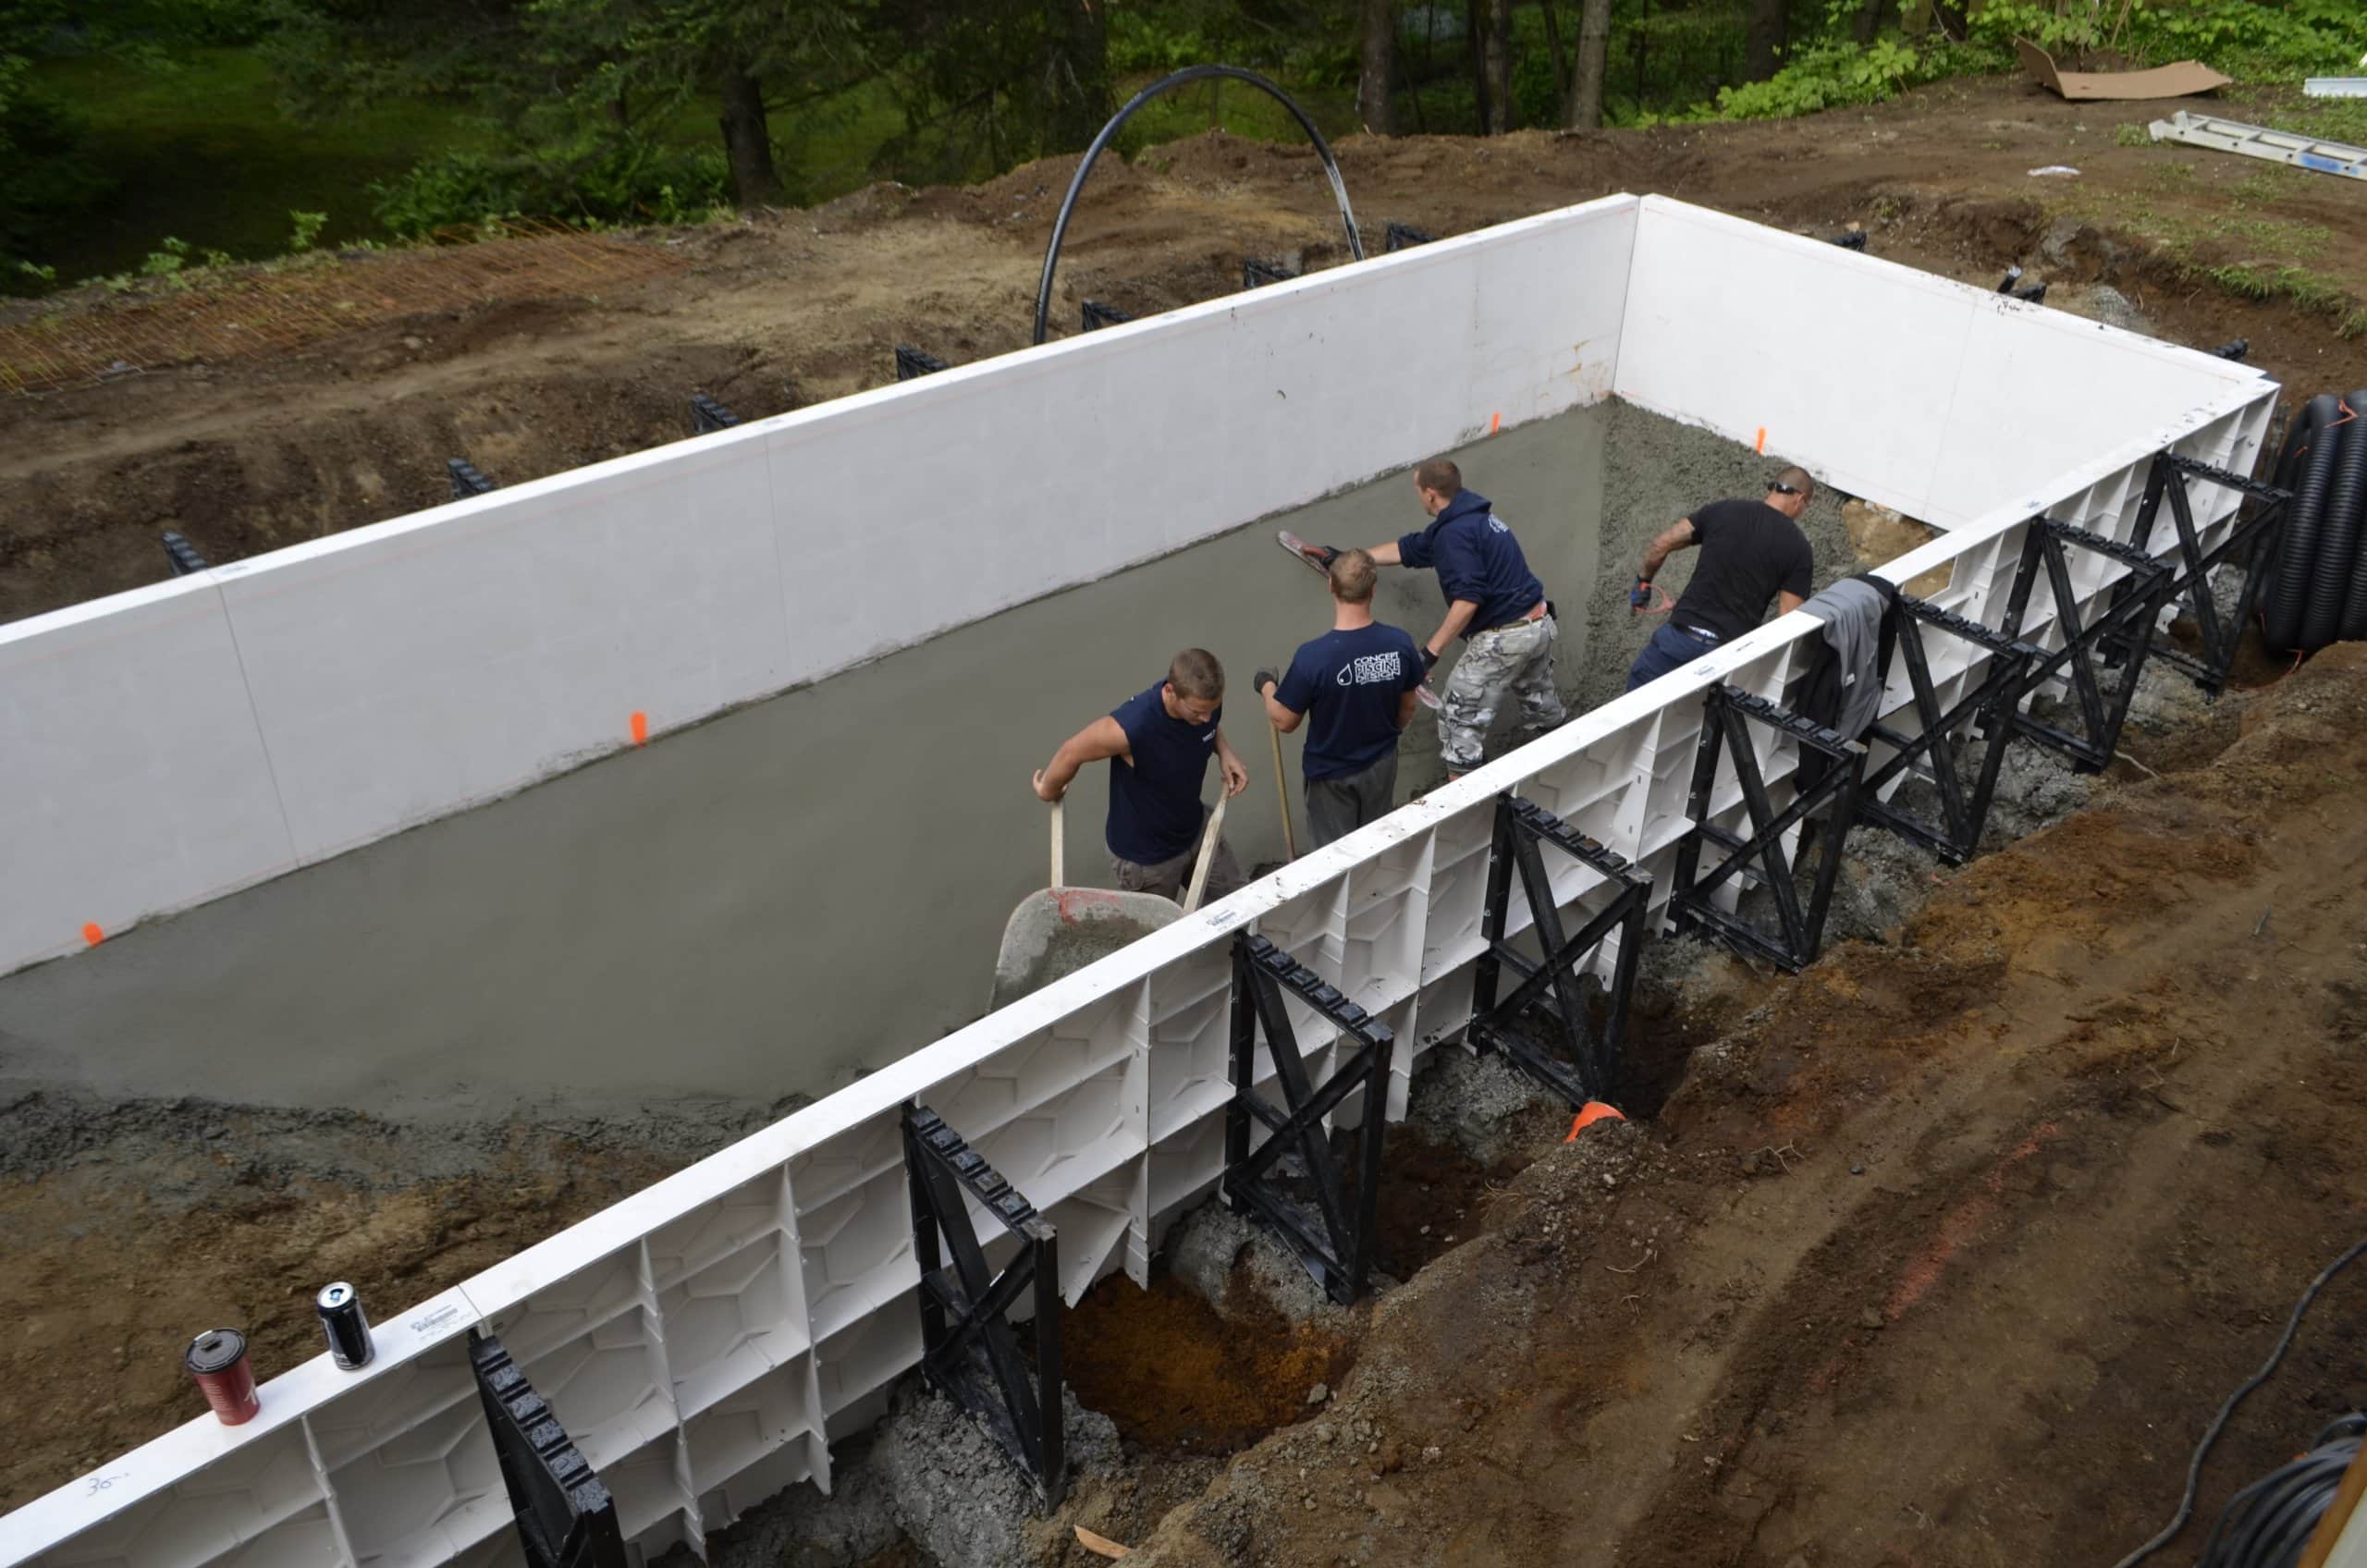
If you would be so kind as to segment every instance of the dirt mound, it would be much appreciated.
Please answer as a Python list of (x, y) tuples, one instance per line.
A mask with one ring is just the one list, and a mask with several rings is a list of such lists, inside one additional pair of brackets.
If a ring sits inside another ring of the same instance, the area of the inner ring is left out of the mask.
[[(1702, 1047), (1661, 1123), (1600, 1126), (1538, 1162), (1487, 1209), (1486, 1231), (1382, 1300), (1337, 1406), (1320, 1423), (1374, 1434), (1344, 1446), (1306, 1421), (1269, 1438), (1145, 1543), (1148, 1563), (1551, 1562), (1630, 1564), (2110, 1561), (2150, 1533), (2175, 1505), (2189, 1449), (2223, 1395), (2259, 1364), (2300, 1287), (2362, 1226), (2349, 1173), (2367, 1153), (2367, 1062), (2359, 1053), (2367, 971), (2367, 821), (2321, 805), (2367, 765), (2367, 647), (2312, 661), (2254, 704), (2242, 739), (2201, 770), (2135, 787), (1950, 878), (1891, 948), (1847, 943)], [(2279, 1375), (2243, 1411), (2206, 1472), (2202, 1517), (2357, 1397), (2367, 1354), (2354, 1289), (2336, 1288)]]
[[(501, 483), (515, 483), (689, 435), (687, 396), (705, 391), (750, 418), (886, 383), (900, 342), (959, 363), (1029, 342), (1042, 255), (1074, 157), (1028, 164), (980, 187), (918, 190), (884, 183), (808, 212), (767, 212), (734, 225), (629, 237), (685, 264), (673, 278), (405, 316), (288, 352), (186, 364), (36, 398), (0, 397), (0, 620), (158, 581), (166, 573), (156, 533), (176, 527), (216, 563), (403, 513), (444, 498), (444, 459), (462, 455)], [(2335, 292), (2367, 298), (2367, 226), (2334, 180), (2263, 171), (2248, 160), (2118, 144), (2096, 106), (2059, 104), (2016, 80), (1941, 84), (1888, 105), (1785, 122), (1472, 138), (1350, 136), (1335, 148), (1361, 225), (1374, 238), (1392, 219), (1441, 237), (1622, 190), (1666, 193), (1813, 234), (1860, 227), (1876, 255), (1990, 285), (2009, 263), (2057, 283), (2109, 284), (2128, 310), (2195, 347), (2247, 337), (2255, 361), (2312, 390), (2367, 381), (2367, 338), (2338, 338), (2326, 314), (2196, 286), (2195, 265), (2275, 279), (2297, 265)], [(1142, 314), (1233, 292), (1252, 254), (1298, 269), (1333, 265), (1346, 254), (1330, 190), (1310, 150), (1211, 132), (1098, 164), (1062, 252), (1050, 325), (1073, 333), (1086, 297)], [(2082, 176), (2033, 194), (2028, 168), (2069, 160)], [(2152, 105), (2113, 110), (2140, 123)]]

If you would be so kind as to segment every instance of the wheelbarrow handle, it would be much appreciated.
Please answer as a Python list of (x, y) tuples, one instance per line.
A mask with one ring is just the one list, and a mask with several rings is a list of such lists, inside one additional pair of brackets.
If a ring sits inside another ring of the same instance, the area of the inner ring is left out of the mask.
[(1064, 887), (1064, 860), (1063, 800), (1055, 800), (1050, 804), (1050, 887), (1056, 893)]

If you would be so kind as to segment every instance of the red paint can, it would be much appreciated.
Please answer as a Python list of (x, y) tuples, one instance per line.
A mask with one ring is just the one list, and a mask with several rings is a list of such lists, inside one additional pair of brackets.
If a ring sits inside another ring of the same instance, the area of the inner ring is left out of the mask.
[(260, 1405), (243, 1333), (234, 1329), (215, 1329), (195, 1337), (183, 1358), (218, 1419), (226, 1426), (238, 1426), (252, 1418)]

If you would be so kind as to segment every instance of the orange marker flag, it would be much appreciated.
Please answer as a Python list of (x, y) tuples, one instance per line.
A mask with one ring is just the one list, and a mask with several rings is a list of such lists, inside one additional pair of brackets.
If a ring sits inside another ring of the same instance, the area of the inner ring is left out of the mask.
[(1590, 1100), (1586, 1102), (1574, 1120), (1570, 1133), (1564, 1140), (1565, 1144), (1575, 1141), (1580, 1132), (1596, 1121), (1604, 1120), (1625, 1121), (1625, 1115), (1605, 1102)]

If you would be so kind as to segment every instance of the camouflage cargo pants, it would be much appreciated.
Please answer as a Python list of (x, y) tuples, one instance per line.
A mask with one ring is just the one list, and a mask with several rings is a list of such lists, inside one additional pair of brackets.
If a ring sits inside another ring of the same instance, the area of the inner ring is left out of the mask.
[(1551, 614), (1538, 619), (1472, 634), (1453, 668), (1443, 692), (1439, 720), (1441, 759), (1450, 773), (1462, 774), (1480, 766), (1487, 732), (1507, 692), (1520, 702), (1524, 741), (1562, 724), (1566, 717), (1553, 680), (1553, 652), (1559, 631)]

